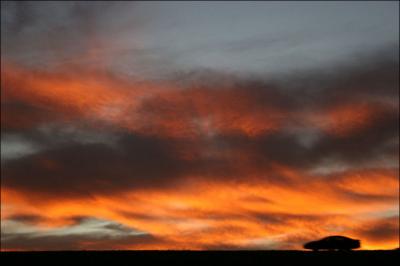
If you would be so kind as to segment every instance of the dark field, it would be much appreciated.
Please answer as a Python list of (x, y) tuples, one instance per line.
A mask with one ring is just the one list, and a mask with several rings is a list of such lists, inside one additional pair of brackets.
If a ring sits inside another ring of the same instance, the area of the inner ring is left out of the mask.
[(7, 265), (78, 265), (76, 264), (93, 265), (103, 264), (112, 265), (217, 265), (278, 265), (282, 266), (291, 265), (352, 265), (356, 266), (361, 265), (396, 265), (400, 258), (400, 251), (396, 250), (389, 251), (359, 251), (345, 252), (323, 251), (319, 252), (297, 251), (76, 251), (54, 252), (2, 252), (1, 257), (2, 262), (7, 262)]

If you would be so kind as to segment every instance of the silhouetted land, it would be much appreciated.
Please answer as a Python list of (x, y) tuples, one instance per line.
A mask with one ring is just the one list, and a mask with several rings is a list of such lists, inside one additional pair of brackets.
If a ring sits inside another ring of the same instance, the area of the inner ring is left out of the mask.
[(179, 265), (273, 265), (287, 266), (296, 265), (352, 265), (356, 266), (361, 265), (376, 265), (380, 266), (389, 265), (396, 265), (400, 258), (400, 250), (388, 250), (386, 251), (352, 251), (348, 252), (330, 251), (322, 251), (318, 252), (306, 251), (87, 251), (39, 252), (1, 252), (1, 261), (9, 262), (3, 265), (97, 265), (156, 265), (160, 266)]

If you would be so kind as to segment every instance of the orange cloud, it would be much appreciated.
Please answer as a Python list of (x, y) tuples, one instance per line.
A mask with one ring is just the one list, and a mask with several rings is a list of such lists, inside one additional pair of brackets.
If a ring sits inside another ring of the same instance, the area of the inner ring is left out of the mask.
[(362, 248), (366, 249), (389, 249), (398, 248), (400, 244), (399, 233), (400, 235), (399, 226), (399, 216), (390, 216), (389, 217), (379, 218), (374, 218), (369, 220), (354, 228), (351, 233), (356, 236), (364, 240)]
[[(355, 103), (351, 104), (336, 103), (309, 113), (303, 112), (288, 95), (283, 96), (268, 87), (262, 90), (233, 83), (222, 87), (186, 87), (163, 83), (138, 82), (119, 78), (103, 72), (62, 70), (57, 72), (35, 71), (7, 63), (2, 70), (2, 111), (2, 126), (26, 130), (51, 121), (61, 123), (82, 121), (92, 129), (105, 128), (129, 135), (118, 143), (119, 148), (97, 145), (73, 145), (28, 156), (6, 163), (1, 173), (7, 175), (1, 189), (1, 221), (15, 221), (17, 230), (28, 227), (24, 221), (29, 221), (29, 229), (50, 234), (53, 230), (67, 230), (77, 222), (72, 217), (92, 217), (114, 222), (150, 234), (153, 239), (140, 242), (132, 239), (122, 243), (109, 242), (110, 248), (129, 249), (285, 248), (300, 248), (303, 242), (330, 234), (344, 233), (361, 238), (365, 248), (386, 248), (398, 245), (390, 232), (380, 235), (380, 226), (370, 221), (378, 216), (398, 209), (398, 169), (364, 167), (338, 172), (333, 170), (328, 174), (311, 174), (310, 168), (319, 167), (320, 157), (334, 154), (339, 161), (352, 156), (355, 151), (343, 149), (349, 143), (339, 141), (362, 134), (390, 110), (376, 104)], [(319, 130), (324, 137), (316, 146), (302, 144), (298, 139), (302, 137), (287, 132), (299, 126)], [(107, 243), (98, 243), (89, 237), (83, 240), (76, 239), (78, 248), (91, 249), (107, 246)], [(387, 145), (386, 135), (375, 134), (371, 145)], [(367, 149), (365, 140), (355, 148)], [(395, 223), (389, 220), (390, 228), (396, 228)], [(94, 161), (81, 163), (89, 158)]]
[(380, 104), (366, 103), (351, 103), (334, 105), (321, 112), (306, 115), (313, 126), (315, 126), (321, 129), (326, 133), (342, 137), (362, 131), (365, 128), (373, 125), (375, 121), (389, 112), (390, 112), (391, 107), (384, 107)]
[[(71, 217), (88, 216), (113, 221), (149, 233), (164, 242), (141, 245), (127, 246), (122, 248), (151, 249), (175, 248), (180, 249), (196, 249), (215, 248), (227, 246), (240, 248), (253, 247), (275, 248), (280, 247), (300, 248), (302, 243), (297, 241), (289, 246), (286, 240), (298, 238), (298, 241), (321, 237), (325, 235), (346, 232), (361, 238), (364, 248), (391, 247), (396, 244), (392, 235), (384, 236), (376, 241), (373, 237), (360, 233), (356, 234), (362, 216), (379, 211), (389, 210), (395, 206), (394, 200), (376, 201), (356, 201), (343, 195), (337, 188), (344, 188), (357, 191), (361, 188), (367, 193), (370, 187), (377, 185), (376, 176), (380, 176), (384, 179), (395, 183), (393, 173), (378, 170), (371, 172), (364, 172), (364, 180), (353, 174), (344, 174), (334, 185), (318, 180), (289, 187), (265, 184), (260, 180), (256, 182), (236, 183), (205, 182), (188, 178), (188, 182), (173, 189), (134, 191), (112, 196), (96, 196), (86, 199), (64, 199), (48, 201), (38, 199), (37, 203), (29, 200), (30, 196), (6, 189), (2, 190), (2, 201), (7, 203), (6, 208), (2, 208), (2, 219), (6, 220), (16, 214), (22, 212), (42, 217), (42, 222), (36, 225), (44, 230), (71, 225)], [(387, 195), (395, 196), (397, 191), (383, 186), (373, 190), (374, 194), (381, 193)], [(381, 243), (388, 237), (390, 242)], [(366, 227), (368, 231), (368, 223), (364, 222)]]
[(73, 71), (54, 73), (42, 71), (35, 71), (27, 69), (11, 64), (5, 64), (2, 71), (2, 103), (6, 104), (7, 102), (18, 101), (46, 110), (48, 112), (55, 112), (71, 118), (84, 118), (97, 121), (117, 123), (122, 120), (121, 113), (130, 108), (134, 108), (137, 104), (138, 100), (143, 94), (143, 88), (138, 88), (104, 73)]
[[(245, 91), (236, 89), (186, 88), (174, 87), (170, 84), (142, 83), (115, 77), (107, 73), (96, 71), (87, 71), (79, 69), (73, 71), (60, 69), (56, 72), (33, 70), (27, 69), (11, 63), (4, 63), (2, 74), (2, 102), (5, 109), (8, 103), (18, 101), (51, 113), (57, 113), (64, 119), (81, 119), (109, 124), (118, 128), (153, 135), (161, 134), (172, 137), (190, 137), (239, 132), (251, 136), (262, 134), (279, 127), (286, 113), (267, 106), (261, 107), (253, 106), (255, 98), (249, 96)], [(2, 123), (8, 124), (19, 123), (22, 127), (30, 121), (20, 115), (15, 118), (19, 111), (18, 108), (6, 110), (7, 115), (2, 116)]]

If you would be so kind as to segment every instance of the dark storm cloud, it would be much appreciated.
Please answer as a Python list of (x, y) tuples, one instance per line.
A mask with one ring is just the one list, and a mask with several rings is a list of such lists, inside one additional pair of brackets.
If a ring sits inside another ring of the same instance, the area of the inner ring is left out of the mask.
[[(247, 176), (248, 172), (253, 169), (242, 169), (229, 160), (200, 158), (193, 160), (187, 160), (179, 156), (179, 142), (151, 137), (129, 135), (119, 140), (114, 147), (106, 144), (76, 144), (64, 145), (59, 148), (51, 149), (17, 159), (7, 161), (3, 163), (2, 172), (2, 184), (7, 187), (29, 192), (72, 197), (85, 197), (102, 193), (112, 193), (125, 190), (167, 187), (172, 188), (188, 176), (198, 176), (202, 178), (236, 179)], [(283, 175), (270, 176), (270, 181), (282, 183), (284, 179)], [(25, 176), (28, 171), (30, 177)]]
[[(167, 177), (179, 175), (181, 165), (168, 148), (168, 144), (144, 137), (130, 136), (120, 142), (121, 150), (102, 144), (79, 144), (71, 145), (22, 158), (18, 160), (8, 162), (2, 167), (3, 185), (13, 187), (20, 187), (35, 191), (46, 191), (50, 193), (59, 193), (78, 196), (91, 194), (92, 192), (111, 191), (116, 188), (121, 189), (160, 183), (166, 182)], [(26, 171), (30, 172), (31, 178), (25, 178)]]
[[(90, 196), (99, 193), (112, 193), (125, 190), (167, 187), (173, 188), (177, 184), (188, 176), (197, 176), (201, 178), (220, 179), (246, 179), (249, 173), (262, 170), (270, 172), (268, 181), (287, 184), (284, 176), (273, 172), (267, 161), (261, 162), (266, 165), (257, 165), (258, 161), (243, 168), (233, 160), (218, 158), (204, 158), (200, 157), (188, 160), (180, 156), (181, 149), (190, 147), (189, 152), (196, 154), (202, 150), (196, 143), (155, 137), (148, 137), (137, 135), (125, 135), (113, 145), (98, 143), (83, 144), (76, 142), (64, 142), (59, 146), (54, 146), (37, 153), (4, 162), (2, 168), (2, 185), (19, 190), (60, 196), (81, 197)], [(279, 160), (279, 156), (272, 161)], [(28, 172), (30, 177), (25, 176)], [(230, 146), (235, 144), (229, 142)]]

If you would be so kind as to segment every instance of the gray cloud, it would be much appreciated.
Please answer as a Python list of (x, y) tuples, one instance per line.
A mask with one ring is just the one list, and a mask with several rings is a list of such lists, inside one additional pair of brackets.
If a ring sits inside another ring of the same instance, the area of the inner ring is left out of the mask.
[[(278, 73), (283, 71), (312, 68), (325, 66), (337, 61), (345, 60), (353, 53), (361, 50), (365, 52), (376, 48), (385, 43), (398, 43), (398, 3), (390, 2), (361, 4), (356, 2), (336, 4), (296, 3), (215, 3), (203, 3), (121, 2), (111, 3), (67, 2), (63, 3), (43, 2), (19, 2), (7, 1), (2, 4), (2, 38), (2, 49), (4, 57), (37, 67), (49, 67), (72, 61), (91, 67), (102, 65), (116, 72), (123, 72), (135, 75), (139, 73), (152, 78), (169, 75), (175, 72), (188, 69), (209, 68), (220, 71), (232, 71), (244, 73)], [(168, 64), (168, 68), (160, 67), (160, 63)], [(89, 56), (94, 51), (97, 56)]]
[(163, 241), (147, 233), (138, 231), (134, 229), (118, 223), (95, 218), (96, 217), (70, 217), (71, 223), (67, 226), (55, 229), (31, 231), (32, 229), (21, 232), (14, 229), (20, 226), (29, 224), (34, 226), (38, 222), (48, 221), (48, 218), (37, 216), (20, 214), (2, 221), (2, 233), (1, 240), (2, 248), (7, 249), (44, 250), (69, 250), (92, 249), (100, 250), (111, 249), (123, 249), (128, 246), (132, 247), (136, 245), (144, 245)]

